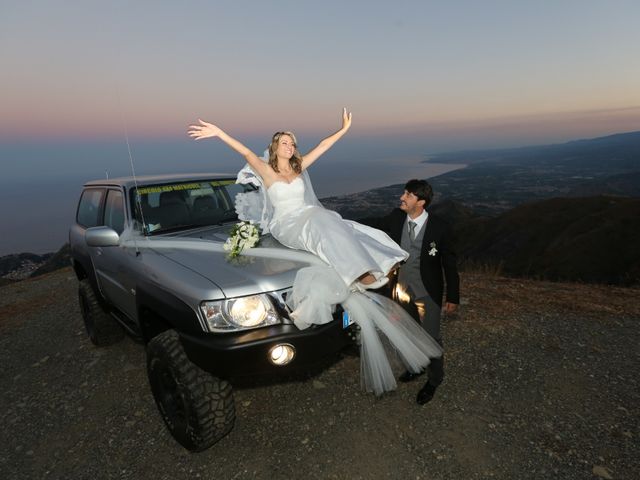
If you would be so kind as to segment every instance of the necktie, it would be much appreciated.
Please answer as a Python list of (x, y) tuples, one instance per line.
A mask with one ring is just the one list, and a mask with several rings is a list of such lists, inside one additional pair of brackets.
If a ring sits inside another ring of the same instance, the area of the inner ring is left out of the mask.
[(409, 221), (408, 224), (409, 228), (409, 232), (410, 238), (412, 241), (415, 240), (415, 231), (416, 223), (412, 221)]

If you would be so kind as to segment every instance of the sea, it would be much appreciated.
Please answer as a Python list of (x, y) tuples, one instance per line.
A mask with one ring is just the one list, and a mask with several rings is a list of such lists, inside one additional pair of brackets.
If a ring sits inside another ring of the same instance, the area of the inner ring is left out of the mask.
[[(0, 164), (2, 168), (0, 179), (0, 256), (28, 252), (40, 254), (57, 251), (68, 239), (68, 230), (74, 219), (77, 202), (84, 182), (100, 178), (130, 175), (133, 168), (137, 175), (157, 173), (219, 172), (234, 173), (242, 166), (238, 158), (219, 148), (213, 148), (213, 155), (193, 155), (193, 144), (137, 145), (130, 156), (127, 149), (121, 145), (94, 142), (81, 145), (0, 145)], [(431, 178), (464, 167), (459, 165), (424, 162), (427, 156), (403, 151), (397, 153), (382, 149), (371, 149), (367, 152), (352, 145), (350, 149), (321, 158), (309, 170), (316, 194), (320, 198), (360, 192), (379, 187), (403, 183), (412, 178)], [(214, 164), (210, 158), (219, 154)]]

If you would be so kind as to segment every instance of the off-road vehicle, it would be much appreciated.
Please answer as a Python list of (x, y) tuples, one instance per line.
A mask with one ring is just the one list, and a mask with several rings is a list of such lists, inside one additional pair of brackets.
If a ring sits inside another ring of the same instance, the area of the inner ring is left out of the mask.
[[(226, 435), (234, 426), (235, 412), (231, 381), (244, 375), (286, 375), (323, 363), (353, 342), (355, 335), (345, 315), (338, 306), (331, 323), (299, 330), (290, 319), (287, 301), (297, 270), (313, 263), (310, 255), (301, 251), (296, 260), (243, 255), (231, 261), (221, 247), (237, 220), (234, 205), (236, 195), (254, 187), (236, 183), (232, 175), (196, 174), (96, 180), (85, 184), (77, 207), (76, 220), (69, 231), (72, 263), (78, 279), (80, 308), (88, 336), (95, 345), (105, 346), (120, 340), (125, 332), (146, 345), (148, 378), (152, 392), (164, 422), (175, 439), (190, 451), (202, 451)], [(176, 247), (155, 248), (153, 239), (173, 240)], [(261, 245), (286, 249), (268, 235), (262, 238)]]

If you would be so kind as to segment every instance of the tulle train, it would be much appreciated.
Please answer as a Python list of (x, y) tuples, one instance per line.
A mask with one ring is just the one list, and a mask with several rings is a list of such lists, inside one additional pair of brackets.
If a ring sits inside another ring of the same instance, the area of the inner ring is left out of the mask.
[(379, 396), (386, 391), (394, 390), (397, 386), (394, 373), (379, 333), (383, 334), (394, 349), (407, 370), (417, 373), (428, 366), (431, 358), (442, 356), (441, 346), (399, 305), (387, 298), (372, 292), (352, 293), (343, 304), (348, 313), (360, 327), (361, 341), (361, 381), (365, 389)]
[(333, 321), (332, 313), (336, 304), (341, 304), (351, 319), (360, 326), (361, 350), (361, 383), (366, 390), (378, 395), (396, 388), (395, 376), (385, 348), (379, 334), (382, 333), (394, 349), (401, 361), (409, 371), (416, 373), (425, 368), (430, 362), (430, 358), (442, 356), (442, 349), (403, 308), (389, 299), (373, 292), (353, 292), (349, 290), (332, 267), (325, 266), (315, 266), (302, 269), (297, 274), (289, 304), (293, 311), (291, 316), (298, 328), (308, 328), (312, 323), (321, 324)]

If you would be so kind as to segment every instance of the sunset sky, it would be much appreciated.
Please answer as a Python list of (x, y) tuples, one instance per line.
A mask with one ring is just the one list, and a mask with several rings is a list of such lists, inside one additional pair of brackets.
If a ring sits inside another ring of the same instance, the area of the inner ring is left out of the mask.
[(395, 1), (176, 1), (2, 0), (0, 4), (1, 111), (0, 142), (122, 138), (125, 123), (132, 137), (182, 138), (187, 125), (199, 116), (218, 123), (237, 136), (269, 136), (274, 130), (289, 129), (318, 138), (338, 127), (340, 107), (347, 105), (354, 113), (353, 137), (424, 138), (433, 150), (544, 143), (640, 129), (640, 1), (544, 0), (534, 2), (511, 0)]
[(134, 162), (136, 174), (210, 171), (236, 173), (243, 161), (219, 141), (194, 142), (186, 136), (187, 126), (199, 117), (215, 122), (260, 154), (275, 130), (294, 130), (303, 153), (340, 126), (340, 112), (344, 105), (353, 112), (353, 129), (313, 167), (311, 173), (318, 196), (338, 195), (442, 174), (444, 166), (420, 162), (440, 152), (556, 143), (640, 129), (640, 3), (636, 0), (424, 0), (420, 1), (336, 0), (259, 1), (173, 0), (0, 0), (0, 225), (0, 255), (23, 251), (53, 251), (65, 241), (83, 181), (110, 176), (131, 175)]

